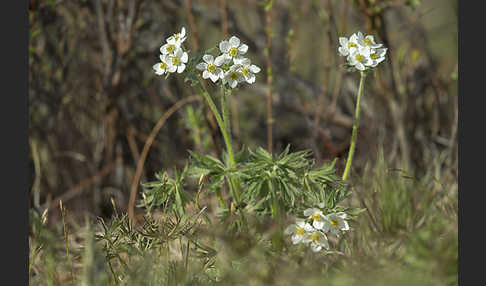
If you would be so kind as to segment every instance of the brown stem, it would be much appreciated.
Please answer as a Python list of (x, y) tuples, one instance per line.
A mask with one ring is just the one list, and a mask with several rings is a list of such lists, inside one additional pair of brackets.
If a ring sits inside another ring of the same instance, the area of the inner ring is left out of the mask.
[(196, 95), (192, 96), (188, 97), (181, 100), (176, 103), (165, 112), (156, 124), (152, 130), (147, 141), (146, 141), (138, 162), (134, 178), (132, 182), (130, 193), (130, 197), (128, 207), (128, 211), (129, 219), (133, 224), (134, 220), (134, 207), (136, 196), (137, 187), (142, 173), (144, 164), (149, 151), (152, 144), (157, 134), (162, 127), (170, 116), (186, 104), (195, 101), (203, 100), (200, 96)]
[[(324, 99), (326, 95), (328, 86), (330, 70), (331, 53), (332, 49), (331, 44), (332, 39), (331, 36), (331, 23), (330, 19), (331, 15), (331, 1), (327, 0), (325, 8), (327, 16), (326, 19), (326, 25), (325, 29), (327, 37), (327, 42), (325, 39), (324, 41), (325, 49), (324, 64), (324, 70), (322, 82), (322, 91), (318, 99), (315, 113), (313, 138), (314, 142), (317, 139), (318, 133), (319, 128), (318, 128), (320, 121), (321, 116), (318, 115), (322, 113), (322, 108)], [(317, 152), (316, 156), (320, 157), (319, 151), (317, 148), (316, 152)], [(323, 37), (324, 40), (326, 37)]]
[(267, 123), (267, 148), (269, 153), (273, 153), (273, 128), (272, 105), (272, 73), (270, 53), (271, 41), (271, 9), (267, 10), (266, 8), (265, 13), (265, 21), (266, 43), (265, 56), (267, 71), (267, 80), (266, 101)]
[(187, 12), (188, 20), (191, 32), (191, 38), (194, 51), (198, 51), (199, 47), (198, 36), (197, 37), (198, 32), (197, 28), (192, 11), (192, 5), (191, 0), (185, 0), (185, 7)]

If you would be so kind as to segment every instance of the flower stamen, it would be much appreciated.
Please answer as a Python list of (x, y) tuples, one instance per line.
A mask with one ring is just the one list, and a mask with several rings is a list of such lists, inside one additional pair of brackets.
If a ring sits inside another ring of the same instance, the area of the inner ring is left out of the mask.
[(231, 48), (229, 52), (229, 55), (232, 57), (236, 57), (238, 54), (238, 49), (236, 48)]
[(229, 76), (230, 79), (234, 81), (238, 79), (238, 74), (236, 72), (232, 72)]
[(297, 235), (303, 235), (305, 234), (305, 230), (301, 227), (297, 227), (296, 232)]
[(175, 46), (171, 44), (167, 46), (167, 50), (170, 54), (171, 53), (174, 51), (175, 47)]
[(248, 76), (249, 72), (250, 71), (246, 68), (242, 68), (241, 71), (244, 76)]
[(213, 64), (208, 64), (207, 68), (206, 68), (208, 72), (213, 73), (215, 72), (217, 67)]

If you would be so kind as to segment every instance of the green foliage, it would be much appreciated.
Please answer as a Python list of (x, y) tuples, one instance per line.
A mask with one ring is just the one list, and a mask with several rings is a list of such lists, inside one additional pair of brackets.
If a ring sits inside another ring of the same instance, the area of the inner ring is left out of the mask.
[(170, 177), (166, 171), (157, 173), (155, 174), (157, 181), (149, 182), (142, 185), (144, 189), (142, 194), (143, 198), (142, 202), (138, 206), (147, 208), (149, 214), (154, 207), (161, 207), (168, 208), (168, 211), (176, 210), (179, 215), (183, 215), (185, 206), (193, 199), (184, 188), (186, 174), (188, 170), (187, 165), (180, 174), (176, 169), (175, 172), (174, 179)]
[(345, 185), (336, 174), (334, 167), (335, 162), (313, 169), (314, 161), (310, 157), (310, 151), (302, 151), (289, 153), (290, 145), (280, 154), (275, 157), (260, 147), (254, 152), (250, 151), (250, 158), (242, 167), (241, 179), (248, 186), (243, 196), (258, 214), (275, 216), (280, 210), (290, 214), (295, 214), (303, 209), (323, 203), (327, 209), (333, 209), (336, 205), (350, 194)]
[[(458, 264), (457, 217), (455, 213), (443, 211), (447, 200), (439, 200), (432, 188), (435, 183), (430, 176), (414, 179), (402, 172), (392, 171), (385, 163), (383, 155), (379, 155), (379, 160), (367, 168), (361, 176), (353, 175), (358, 183), (354, 186), (362, 202), (350, 200), (350, 206), (359, 211), (364, 203), (367, 207), (366, 214), (359, 216), (346, 240), (334, 241), (336, 251), (315, 254), (309, 249), (292, 247), (291, 242), (278, 231), (278, 221), (269, 217), (253, 216), (249, 213), (247, 232), (236, 233), (227, 229), (227, 224), (210, 224), (200, 218), (206, 213), (204, 208), (196, 214), (179, 216), (177, 211), (167, 212), (168, 206), (162, 208), (162, 218), (157, 218), (156, 213), (144, 216), (142, 223), (135, 227), (130, 224), (126, 215), (121, 216), (117, 214), (108, 221), (99, 218), (96, 231), (87, 222), (85, 232), (71, 226), (77, 244), (70, 244), (72, 256), (80, 267), (75, 268), (75, 285), (114, 285), (320, 285), (418, 285), (457, 285), (458, 278), (457, 271)], [(70, 282), (60, 282), (61, 273), (69, 273), (69, 264), (66, 258), (61, 225), (53, 228), (43, 224), (43, 215), (31, 212), (30, 257), (30, 276), (32, 285), (64, 285)], [(248, 152), (238, 160), (240, 166), (258, 159), (263, 171), (277, 163), (284, 166), (276, 169), (276, 174), (300, 170), (310, 169), (309, 181), (319, 181), (333, 173), (333, 164), (326, 164), (326, 172), (311, 168), (312, 163), (302, 164), (302, 159), (309, 152), (283, 153), (276, 156), (269, 156), (262, 151)], [(225, 170), (223, 162), (199, 156), (195, 152), (192, 157), (210, 166), (216, 165)], [(283, 242), (281, 251), (271, 247), (274, 238), (280, 236)], [(444, 181), (444, 191), (448, 190), (451, 181)]]

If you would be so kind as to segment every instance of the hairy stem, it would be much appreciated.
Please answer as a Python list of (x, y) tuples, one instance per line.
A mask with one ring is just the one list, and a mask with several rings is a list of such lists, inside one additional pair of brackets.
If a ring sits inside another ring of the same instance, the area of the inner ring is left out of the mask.
[(225, 126), (226, 130), (230, 136), (229, 135), (230, 144), (232, 143), (231, 140), (231, 134), (230, 121), (228, 115), (228, 108), (227, 104), (226, 91), (224, 85), (222, 85), (221, 88), (221, 106), (223, 122)]
[[(215, 117), (224, 139), (226, 146), (229, 160), (232, 168), (236, 171), (236, 163), (234, 158), (234, 154), (232, 148), (231, 142), (226, 125), (221, 116), (214, 102), (209, 94), (202, 84), (199, 84), (200, 91), (203, 96), (206, 100), (209, 106)], [(241, 188), (239, 182), (235, 182), (235, 180), (231, 175), (230, 179), (231, 183), (230, 184), (230, 188), (232, 192), (234, 199), (238, 205), (240, 201)], [(222, 107), (223, 110), (227, 107)]]
[(345, 181), (349, 174), (352, 161), (354, 154), (356, 143), (359, 120), (360, 102), (363, 91), (363, 87), (366, 74), (362, 70), (360, 80), (357, 100), (355, 112), (355, 117), (353, 125), (351, 141), (350, 149), (348, 155), (348, 157), (343, 175), (342, 180)]

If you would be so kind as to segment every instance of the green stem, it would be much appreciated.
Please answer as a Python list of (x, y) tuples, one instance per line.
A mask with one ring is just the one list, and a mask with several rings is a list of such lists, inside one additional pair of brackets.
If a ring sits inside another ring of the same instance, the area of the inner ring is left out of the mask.
[[(211, 97), (207, 91), (201, 83), (199, 83), (199, 88), (201, 93), (206, 100), (209, 106), (215, 117), (225, 142), (229, 159), (232, 169), (236, 170), (236, 163), (234, 158), (234, 154), (232, 148), (231, 142), (226, 125), (221, 116), (215, 104)], [(240, 185), (238, 181), (235, 182), (235, 180), (230, 174), (230, 188), (232, 192), (237, 205), (239, 205), (240, 201), (240, 197), (241, 191)], [(222, 99), (222, 103), (226, 103), (226, 101)], [(226, 107), (222, 107), (223, 111)]]
[(354, 154), (356, 143), (359, 120), (360, 102), (363, 91), (364, 80), (366, 75), (362, 70), (360, 80), (357, 100), (355, 112), (355, 117), (353, 125), (351, 142), (350, 149), (348, 155), (348, 157), (343, 175), (342, 180), (345, 181), (349, 174), (352, 161)]
[(221, 132), (226, 145), (227, 150), (230, 162), (232, 168), (236, 169), (236, 165), (230, 139), (226, 130), (225, 125), (219, 112), (211, 97), (201, 83), (200, 82), (199, 86), (201, 94), (203, 95), (215, 117)]
[[(230, 121), (228, 115), (228, 108), (227, 104), (226, 91), (224, 85), (222, 85), (221, 88), (221, 106), (223, 122), (228, 133), (229, 134), (231, 135)], [(231, 136), (229, 136), (230, 142), (231, 140)]]

